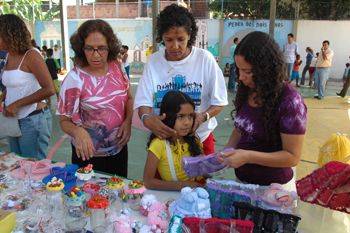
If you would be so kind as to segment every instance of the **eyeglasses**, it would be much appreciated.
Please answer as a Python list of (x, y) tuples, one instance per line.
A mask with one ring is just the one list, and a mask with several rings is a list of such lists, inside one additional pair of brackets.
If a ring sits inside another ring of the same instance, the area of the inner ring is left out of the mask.
[(107, 52), (108, 54), (109, 48), (106, 46), (101, 46), (97, 48), (96, 49), (92, 47), (84, 47), (83, 49), (85, 52), (86, 53), (90, 55), (91, 55), (96, 51), (100, 56), (101, 54), (101, 56), (106, 54)]

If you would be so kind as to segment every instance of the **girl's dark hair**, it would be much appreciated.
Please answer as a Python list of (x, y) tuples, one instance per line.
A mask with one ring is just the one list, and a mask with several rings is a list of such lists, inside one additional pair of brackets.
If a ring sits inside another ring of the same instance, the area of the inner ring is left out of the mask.
[(163, 9), (157, 17), (157, 32), (156, 41), (159, 43), (163, 43), (162, 38), (163, 34), (173, 27), (184, 27), (187, 32), (190, 36), (190, 38), (187, 45), (189, 48), (193, 46), (195, 42), (198, 30), (195, 20), (191, 12), (188, 11), (188, 9), (183, 7), (176, 4), (171, 4)]
[(3, 40), (3, 44), (6, 44), (6, 50), (15, 52), (19, 54), (25, 54), (26, 51), (32, 48), (31, 41), (31, 35), (26, 25), (23, 20), (19, 17), (15, 15), (11, 14), (0, 15), (0, 36)]
[(107, 45), (109, 49), (108, 56), (107, 60), (108, 62), (116, 60), (120, 51), (121, 45), (119, 40), (114, 33), (112, 28), (106, 21), (99, 19), (89, 20), (83, 23), (78, 29), (71, 37), (70, 40), (71, 46), (75, 54), (74, 59), (74, 63), (78, 64), (79, 66), (84, 67), (89, 65), (88, 63), (83, 49), (85, 45), (85, 40), (89, 35), (90, 33), (97, 32), (101, 33), (105, 37), (107, 41)]
[[(181, 110), (181, 104), (190, 104), (195, 110), (195, 105), (192, 99), (186, 94), (180, 91), (169, 91), (163, 98), (161, 103), (160, 110), (160, 116), (164, 113), (166, 114), (166, 118), (163, 121), (164, 124), (171, 128), (174, 128), (177, 117), (177, 113)], [(202, 154), (202, 151), (199, 143), (199, 139), (194, 135), (189, 134), (183, 137), (184, 141), (189, 144), (189, 149), (191, 156), (196, 156)], [(153, 139), (158, 137), (152, 133), (149, 138), (148, 142), (147, 147), (149, 147)], [(166, 140), (171, 140), (171, 137)]]
[[(276, 118), (277, 112), (281, 97), (284, 83), (284, 80), (287, 80), (287, 73), (285, 64), (283, 54), (278, 45), (268, 34), (256, 31), (248, 34), (238, 45), (235, 51), (235, 56), (238, 55), (243, 56), (245, 61), (252, 65), (253, 80), (255, 84), (255, 89), (251, 90), (240, 81), (239, 82), (237, 93), (234, 102), (235, 110), (239, 111), (243, 104), (246, 103), (250, 91), (256, 92), (256, 99), (258, 104), (262, 107), (263, 115), (263, 123), (267, 139), (271, 142), (276, 142), (279, 130), (278, 129), (278, 123)], [(239, 71), (236, 67), (236, 77), (239, 77)]]

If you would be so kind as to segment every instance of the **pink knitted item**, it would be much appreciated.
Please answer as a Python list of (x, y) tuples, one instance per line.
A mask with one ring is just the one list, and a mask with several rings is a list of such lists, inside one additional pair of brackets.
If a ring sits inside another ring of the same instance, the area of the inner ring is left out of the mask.
[(20, 168), (19, 166), (19, 168), (12, 171), (11, 174), (14, 178), (21, 179), (25, 179), (27, 172), (31, 172), (31, 179), (35, 181), (41, 180), (46, 176), (50, 174), (50, 169), (53, 167), (64, 167), (66, 163), (59, 162), (52, 164), (51, 160), (45, 159), (38, 161), (33, 161), (25, 159), (19, 161)]
[(350, 165), (336, 161), (333, 161), (326, 164), (322, 167), (314, 171), (307, 176), (296, 182), (297, 190), (298, 194), (303, 201), (319, 205), (343, 212), (350, 213), (350, 192), (337, 194), (333, 191), (337, 188), (341, 187), (346, 184), (350, 183)]

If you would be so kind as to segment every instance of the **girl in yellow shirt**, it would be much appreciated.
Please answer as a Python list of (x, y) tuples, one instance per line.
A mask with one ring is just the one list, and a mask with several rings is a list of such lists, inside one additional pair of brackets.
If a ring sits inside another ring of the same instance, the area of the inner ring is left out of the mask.
[(179, 91), (170, 91), (163, 97), (160, 109), (160, 115), (166, 115), (162, 122), (176, 131), (176, 136), (165, 139), (161, 139), (152, 134), (151, 135), (148, 144), (148, 155), (144, 170), (144, 175), (143, 179), (146, 187), (151, 189), (166, 190), (181, 190), (182, 188), (187, 186), (192, 187), (203, 186), (203, 178), (199, 177), (192, 179), (187, 177), (181, 163), (181, 159), (186, 156), (196, 156), (203, 153), (201, 144), (199, 139), (196, 135), (191, 134), (195, 116), (195, 105), (192, 99), (184, 93)]

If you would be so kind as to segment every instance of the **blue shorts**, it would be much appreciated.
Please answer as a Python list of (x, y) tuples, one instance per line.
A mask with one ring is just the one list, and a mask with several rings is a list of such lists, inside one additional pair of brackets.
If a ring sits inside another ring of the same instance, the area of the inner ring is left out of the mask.
[(292, 75), (291, 80), (294, 80), (299, 79), (299, 72), (297, 71), (292, 71)]

